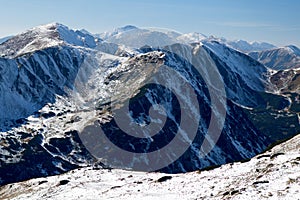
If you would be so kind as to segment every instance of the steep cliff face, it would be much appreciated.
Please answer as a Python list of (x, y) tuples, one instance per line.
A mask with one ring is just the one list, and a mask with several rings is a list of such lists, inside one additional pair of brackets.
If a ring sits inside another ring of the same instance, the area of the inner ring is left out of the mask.
[[(262, 131), (266, 124), (261, 125), (255, 121), (261, 113), (283, 112), (289, 102), (287, 97), (273, 94), (274, 89), (269, 79), (271, 70), (246, 55), (215, 41), (191, 44), (175, 44), (158, 48), (144, 47), (136, 50), (104, 41), (85, 32), (73, 31), (60, 24), (52, 24), (38, 27), (16, 36), (0, 45), (0, 52), (3, 56), (0, 60), (0, 99), (5, 103), (0, 105), (1, 113), (0, 177), (1, 185), (34, 177), (52, 175), (90, 164), (148, 171), (158, 170), (170, 173), (184, 172), (252, 157), (263, 150), (272, 140), (272, 136)], [(292, 127), (289, 134), (293, 134), (296, 127)]]

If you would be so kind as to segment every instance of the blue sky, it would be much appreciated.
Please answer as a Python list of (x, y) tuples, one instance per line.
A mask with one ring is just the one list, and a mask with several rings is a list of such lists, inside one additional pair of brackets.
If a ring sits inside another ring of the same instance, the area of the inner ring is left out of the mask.
[(279, 45), (295, 44), (300, 48), (300, 1), (296, 0), (285, 0), (281, 1), (271, 0), (209, 0), (204, 1), (200, 0), (147, 0), (67, 0), (0, 0), (1, 6), (0, 37), (18, 33), (35, 26), (52, 22), (60, 22), (72, 28), (79, 29), (84, 28), (94, 33), (97, 33), (130, 24), (142, 27), (156, 27), (173, 29), (183, 33), (192, 32), (199, 32), (208, 35), (213, 35), (230, 39), (243, 39), (251, 41), (255, 40), (269, 42)]

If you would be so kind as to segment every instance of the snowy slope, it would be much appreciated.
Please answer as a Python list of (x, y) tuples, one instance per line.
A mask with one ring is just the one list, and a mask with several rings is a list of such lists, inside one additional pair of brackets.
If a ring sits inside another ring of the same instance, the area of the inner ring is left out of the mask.
[(221, 43), (214, 41), (207, 41), (209, 42), (204, 41), (203, 44), (211, 51), (221, 60), (226, 63), (229, 68), (234, 72), (238, 74), (243, 77), (244, 78), (242, 78), (251, 89), (259, 91), (263, 91), (266, 90), (267, 86), (267, 78), (266, 78), (270, 72), (270, 70), (264, 66), (243, 54), (242, 54), (227, 47)]
[[(25, 117), (41, 108), (45, 102), (54, 102), (56, 94), (64, 94), (65, 87), (72, 87), (72, 83), (75, 77), (79, 67), (83, 61), (82, 51), (78, 49), (74, 49), (60, 46), (62, 47), (51, 47), (38, 52), (30, 56), (25, 56), (14, 59), (0, 58), (1, 79), (0, 86), (0, 90), (1, 94), (0, 98), (3, 103), (0, 106), (1, 111), (0, 116), (1, 120), (17, 119)], [(45, 44), (45, 46), (52, 45), (53, 43), (49, 44)]]
[(270, 150), (251, 159), (250, 161), (227, 164), (212, 170), (173, 175), (160, 173), (148, 173), (117, 170), (108, 170), (93, 168), (83, 168), (71, 171), (62, 175), (44, 178), (34, 179), (18, 183), (6, 185), (0, 188), (0, 195), (5, 199), (81, 199), (137, 199), (141, 198), (146, 199), (292, 199), (299, 199), (300, 185), (300, 137), (299, 135), (277, 146)]
[[(124, 57), (136, 53), (128, 49), (112, 44), (107, 44), (94, 36), (78, 31), (74, 31), (63, 25), (58, 23), (54, 23), (36, 27), (13, 37), (4, 43), (0, 45), (0, 54), (3, 56), (0, 59), (0, 68), (1, 72), (0, 79), (0, 90), (1, 94), (0, 99), (4, 102), (0, 107), (1, 111), (0, 115), (0, 119), (18, 119), (27, 116), (35, 111), (39, 110), (46, 102), (55, 102), (55, 95), (59, 95), (66, 94), (66, 88), (72, 89), (74, 81), (78, 74), (78, 69), (89, 67), (89, 65), (99, 65), (97, 58), (101, 55), (107, 53), (120, 55)], [(88, 63), (89, 60), (94, 60), (93, 63)]]

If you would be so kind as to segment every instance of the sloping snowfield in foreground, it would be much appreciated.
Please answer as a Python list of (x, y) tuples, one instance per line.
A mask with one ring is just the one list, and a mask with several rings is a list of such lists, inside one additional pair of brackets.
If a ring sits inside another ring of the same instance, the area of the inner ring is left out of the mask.
[(258, 155), (249, 161), (232, 163), (214, 169), (188, 173), (184, 174), (171, 174), (137, 172), (114, 169), (110, 170), (109, 169), (85, 168), (77, 169), (61, 175), (44, 178), (40, 178), (7, 185), (0, 188), (0, 195), (1, 199), (92, 199), (181, 199), (277, 199), (300, 199), (300, 134), (285, 142), (262, 154)]

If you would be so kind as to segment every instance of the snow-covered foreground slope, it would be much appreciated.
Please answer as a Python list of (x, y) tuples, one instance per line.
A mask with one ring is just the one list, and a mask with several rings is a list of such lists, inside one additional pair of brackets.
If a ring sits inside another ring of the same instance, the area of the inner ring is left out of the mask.
[(300, 191), (300, 134), (293, 138), (279, 145), (268, 151), (253, 158), (249, 161), (243, 162), (230, 163), (214, 169), (188, 173), (171, 175), (169, 174), (136, 172), (112, 169), (84, 168), (74, 170), (62, 175), (35, 179), (7, 185), (0, 188), (0, 196), (4, 199), (75, 199), (163, 199), (250, 199), (286, 199), (295, 200), (300, 199), (299, 195)]

